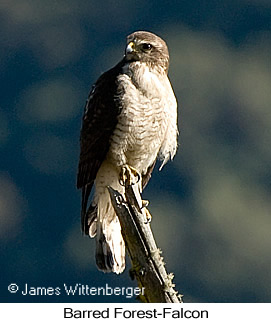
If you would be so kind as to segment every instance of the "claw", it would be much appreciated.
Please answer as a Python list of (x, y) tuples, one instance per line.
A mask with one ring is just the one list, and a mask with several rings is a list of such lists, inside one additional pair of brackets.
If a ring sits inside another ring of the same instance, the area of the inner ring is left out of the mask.
[(147, 200), (142, 200), (142, 208), (146, 208), (149, 204), (149, 201)]
[(151, 222), (152, 218), (152, 216), (149, 210), (145, 207), (144, 206), (143, 211), (144, 212), (146, 219), (145, 224), (147, 224)]
[(149, 206), (149, 201), (147, 200), (142, 200), (142, 208), (141, 208), (145, 214), (146, 220), (145, 224), (146, 223), (150, 223), (152, 218), (152, 216), (150, 212), (147, 208), (148, 204)]
[[(136, 184), (140, 181), (141, 177), (141, 176), (137, 170), (130, 166), (126, 165), (122, 167), (121, 170), (119, 177), (119, 181), (122, 186), (129, 185), (127, 186)], [(133, 180), (136, 179), (136, 181)]]

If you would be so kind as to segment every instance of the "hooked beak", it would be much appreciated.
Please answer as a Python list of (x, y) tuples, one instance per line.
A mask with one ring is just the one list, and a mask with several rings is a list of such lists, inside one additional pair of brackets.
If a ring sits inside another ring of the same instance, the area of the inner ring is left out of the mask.
[(127, 54), (131, 53), (135, 51), (135, 44), (132, 40), (127, 46), (126, 49), (126, 54)]

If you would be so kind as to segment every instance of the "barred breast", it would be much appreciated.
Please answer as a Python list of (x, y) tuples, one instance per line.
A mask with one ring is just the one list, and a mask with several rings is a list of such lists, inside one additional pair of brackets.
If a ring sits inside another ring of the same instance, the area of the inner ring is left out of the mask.
[[(166, 74), (162, 71), (150, 70), (145, 64), (141, 63), (137, 65), (129, 66), (118, 79), (119, 85), (119, 102), (121, 102), (121, 112), (118, 118), (118, 122), (111, 139), (111, 145), (109, 153), (109, 157), (113, 162), (119, 166), (127, 164), (137, 169), (140, 173), (145, 174), (149, 166), (151, 166), (159, 154), (162, 160), (166, 162), (169, 158), (174, 156), (176, 149), (177, 126), (176, 111), (176, 102), (175, 97)], [(134, 68), (132, 73), (130, 68)]]

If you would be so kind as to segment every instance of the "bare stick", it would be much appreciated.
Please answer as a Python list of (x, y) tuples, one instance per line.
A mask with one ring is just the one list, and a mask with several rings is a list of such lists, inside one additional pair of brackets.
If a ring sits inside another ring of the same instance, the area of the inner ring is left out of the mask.
[(173, 274), (167, 274), (163, 260), (160, 255), (161, 251), (157, 248), (151, 229), (150, 224), (146, 219), (145, 209), (139, 206), (142, 204), (141, 197), (137, 196), (136, 195), (132, 186), (126, 186), (125, 191), (125, 197), (111, 187), (108, 188), (113, 205), (120, 222), (122, 229), (122, 233), (132, 264), (132, 268), (130, 272), (132, 278), (136, 278), (138, 282), (138, 286), (144, 291), (140, 297), (141, 301), (149, 303), (181, 303), (182, 301), (181, 296), (174, 289), (174, 285), (172, 282)]

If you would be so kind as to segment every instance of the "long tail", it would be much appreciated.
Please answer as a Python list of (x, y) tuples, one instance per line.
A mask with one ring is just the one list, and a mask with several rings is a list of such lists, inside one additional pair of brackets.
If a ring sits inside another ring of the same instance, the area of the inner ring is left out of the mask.
[(96, 242), (96, 261), (97, 267), (101, 270), (105, 272), (113, 272), (119, 274), (123, 272), (125, 268), (125, 244), (121, 232), (121, 227), (117, 216), (111, 203), (110, 197), (107, 191), (98, 197), (97, 221), (96, 226), (97, 231)]
[[(119, 274), (123, 272), (125, 268), (125, 244), (121, 232), (121, 225), (113, 207), (107, 187), (110, 186), (115, 189), (116, 189), (124, 196), (124, 187), (119, 184), (119, 170), (113, 165), (110, 162), (104, 161), (97, 174), (95, 182), (95, 195), (94, 200), (87, 213), (87, 218), (83, 223), (87, 223), (88, 233), (90, 237), (94, 237), (96, 234), (96, 262), (99, 269), (104, 272), (112, 272)], [(140, 196), (142, 184), (140, 180), (134, 187)]]

